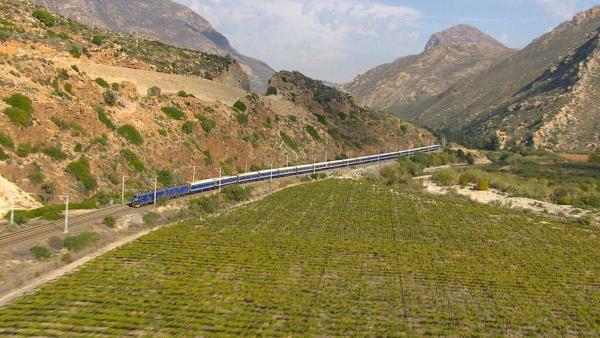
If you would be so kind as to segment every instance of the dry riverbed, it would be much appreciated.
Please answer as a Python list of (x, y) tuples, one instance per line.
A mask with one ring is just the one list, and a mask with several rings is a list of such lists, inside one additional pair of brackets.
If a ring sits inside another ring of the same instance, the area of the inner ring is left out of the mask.
[(459, 195), (467, 197), (473, 201), (484, 204), (493, 204), (516, 209), (524, 209), (533, 211), (538, 213), (559, 216), (565, 216), (579, 218), (586, 216), (591, 216), (600, 221), (600, 215), (595, 214), (590, 211), (578, 208), (568, 205), (560, 205), (548, 202), (522, 197), (511, 197), (499, 191), (492, 189), (485, 191), (481, 191), (475, 190), (471, 187), (459, 187), (461, 186), (446, 187), (440, 186), (431, 180), (431, 176), (423, 176), (416, 179), (421, 180), (426, 191), (432, 194), (439, 195), (445, 195), (451, 193), (455, 193)]

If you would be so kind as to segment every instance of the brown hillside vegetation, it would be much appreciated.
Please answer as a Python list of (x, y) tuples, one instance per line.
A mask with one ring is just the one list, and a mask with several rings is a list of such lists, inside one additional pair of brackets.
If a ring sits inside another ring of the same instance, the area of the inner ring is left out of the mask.
[[(4, 11), (5, 42), (0, 50), (0, 119), (0, 173), (28, 192), (45, 193), (45, 200), (58, 201), (57, 196), (68, 192), (80, 198), (97, 194), (111, 194), (119, 189), (121, 175), (127, 175), (127, 191), (150, 190), (155, 175), (160, 172), (163, 184), (174, 184), (191, 179), (192, 166), (197, 166), (196, 179), (217, 176), (220, 167), (224, 174), (235, 174), (246, 170), (285, 165), (287, 157), (292, 164), (324, 160), (327, 149), (329, 159), (376, 152), (431, 143), (435, 140), (429, 133), (389, 115), (371, 112), (348, 102), (338, 105), (319, 102), (311, 96), (297, 98), (306, 105), (295, 103), (284, 95), (262, 97), (214, 82), (210, 92), (199, 86), (196, 97), (194, 91), (173, 93), (152, 87), (145, 92), (133, 83), (113, 77), (103, 78), (86, 65), (101, 65), (105, 60), (109, 66), (132, 67), (140, 71), (163, 70), (146, 49), (141, 52), (145, 57), (124, 57), (113, 63), (101, 50), (89, 49), (90, 56), (72, 57), (66, 52), (71, 44), (87, 45), (87, 40), (78, 35), (64, 43), (45, 36), (61, 34), (53, 30), (73, 26), (84, 32), (87, 28), (58, 17), (51, 16), (59, 23), (48, 27), (33, 16), (34, 8), (24, 1), (12, 1), (2, 5), (15, 7), (12, 11)], [(234, 101), (232, 96), (222, 97), (214, 93), (219, 90), (240, 95)], [(319, 116), (325, 109), (330, 117), (324, 124)], [(23, 20), (18, 22), (11, 13), (19, 14)], [(319, 86), (319, 82), (310, 80), (310, 86)], [(341, 95), (333, 88), (326, 92)], [(205, 68), (189, 68), (192, 73)], [(159, 72), (153, 71), (152, 76), (161, 77)], [(165, 82), (172, 75), (164, 75)]]

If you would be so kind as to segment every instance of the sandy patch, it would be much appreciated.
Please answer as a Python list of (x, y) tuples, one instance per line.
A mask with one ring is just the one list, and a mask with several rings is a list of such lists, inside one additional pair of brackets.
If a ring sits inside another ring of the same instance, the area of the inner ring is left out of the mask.
[(425, 189), (428, 193), (439, 195), (446, 195), (452, 190), (460, 195), (465, 196), (473, 201), (484, 204), (498, 204), (510, 208), (531, 210), (538, 213), (549, 214), (559, 216), (567, 216), (579, 218), (590, 215), (600, 221), (600, 216), (586, 210), (581, 209), (568, 205), (560, 205), (548, 202), (522, 197), (512, 197), (503, 195), (500, 191), (493, 190), (483, 191), (472, 190), (470, 187), (463, 188), (459, 186), (447, 187), (442, 187), (431, 181), (431, 176), (424, 176), (419, 178), (423, 181)]
[(584, 154), (573, 154), (563, 153), (558, 155), (561, 155), (559, 156), (569, 161), (576, 162), (585, 163), (590, 162), (590, 155)]
[(10, 210), (13, 203), (14, 203), (15, 209), (27, 210), (39, 208), (43, 206), (31, 196), (25, 192), (13, 183), (7, 179), (0, 175), (0, 218), (7, 214)]

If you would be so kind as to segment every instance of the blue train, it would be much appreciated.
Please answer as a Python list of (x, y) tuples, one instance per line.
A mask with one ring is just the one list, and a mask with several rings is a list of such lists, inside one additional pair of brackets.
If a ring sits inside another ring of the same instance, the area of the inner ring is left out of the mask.
[(310, 174), (333, 169), (384, 161), (407, 156), (411, 156), (417, 153), (426, 153), (438, 151), (442, 148), (438, 145), (423, 147), (400, 151), (347, 159), (289, 167), (243, 173), (236, 176), (230, 176), (203, 180), (173, 187), (166, 188), (150, 192), (134, 194), (129, 206), (137, 208), (154, 203), (155, 200), (170, 199), (217, 189), (230, 185), (239, 184), (244, 184), (284, 177)]

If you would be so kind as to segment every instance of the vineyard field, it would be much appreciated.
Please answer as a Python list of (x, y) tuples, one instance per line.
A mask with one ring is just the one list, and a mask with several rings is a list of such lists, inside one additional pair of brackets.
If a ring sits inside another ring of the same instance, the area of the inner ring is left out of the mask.
[(600, 228), (571, 222), (563, 223), (532, 214), (444, 197), (430, 196), (418, 191), (396, 190), (375, 182), (331, 179), (287, 188), (261, 200), (203, 220), (186, 222), (157, 230), (88, 263), (73, 273), (48, 284), (0, 309), (0, 336), (239, 336), (399, 336), (403, 335), (500, 336), (599, 336), (600, 329)]

